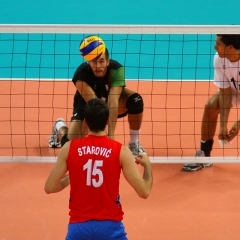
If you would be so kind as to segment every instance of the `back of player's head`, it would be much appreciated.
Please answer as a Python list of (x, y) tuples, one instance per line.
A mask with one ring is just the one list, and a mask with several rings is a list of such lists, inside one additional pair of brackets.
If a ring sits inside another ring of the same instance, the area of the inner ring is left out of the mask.
[(221, 40), (226, 46), (233, 45), (234, 48), (236, 49), (240, 49), (240, 34), (217, 34), (218, 37), (221, 37)]
[(90, 131), (95, 132), (103, 131), (105, 129), (109, 116), (109, 109), (107, 103), (102, 100), (98, 98), (96, 98), (89, 100), (86, 104), (84, 110), (85, 120), (90, 130)]

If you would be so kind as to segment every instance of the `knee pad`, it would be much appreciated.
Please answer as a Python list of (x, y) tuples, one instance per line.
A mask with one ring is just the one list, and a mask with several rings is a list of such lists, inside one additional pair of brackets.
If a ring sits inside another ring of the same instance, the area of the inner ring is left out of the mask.
[(128, 109), (128, 113), (133, 114), (138, 114), (143, 112), (143, 105), (144, 107), (142, 96), (137, 93), (132, 94), (127, 100), (126, 103), (126, 108)]
[(69, 141), (67, 134), (63, 135), (63, 136), (61, 140), (61, 146), (62, 146), (67, 142)]

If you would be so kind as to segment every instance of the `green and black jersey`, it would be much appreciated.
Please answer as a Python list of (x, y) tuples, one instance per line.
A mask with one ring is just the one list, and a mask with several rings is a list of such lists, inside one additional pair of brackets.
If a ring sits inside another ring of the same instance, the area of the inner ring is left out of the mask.
[(87, 62), (80, 65), (77, 69), (74, 75), (72, 80), (75, 85), (78, 80), (80, 80), (86, 82), (93, 90), (98, 98), (107, 99), (109, 91), (111, 87), (126, 87), (125, 78), (124, 68), (121, 64), (114, 60), (110, 60), (110, 62), (107, 68), (107, 71), (104, 77), (100, 78), (95, 76), (90, 66)]

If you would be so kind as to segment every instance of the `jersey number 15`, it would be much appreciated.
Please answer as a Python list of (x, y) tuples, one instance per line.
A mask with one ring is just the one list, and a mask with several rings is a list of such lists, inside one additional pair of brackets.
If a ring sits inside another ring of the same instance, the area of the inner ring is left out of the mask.
[[(101, 186), (103, 182), (103, 174), (100, 168), (101, 167), (103, 166), (103, 161), (101, 160), (95, 160), (92, 170), (92, 159), (89, 159), (87, 163), (83, 166), (83, 170), (87, 170), (87, 174), (86, 183), (87, 186), (92, 186), (96, 187), (96, 188)], [(98, 175), (98, 181), (93, 177), (97, 175)]]

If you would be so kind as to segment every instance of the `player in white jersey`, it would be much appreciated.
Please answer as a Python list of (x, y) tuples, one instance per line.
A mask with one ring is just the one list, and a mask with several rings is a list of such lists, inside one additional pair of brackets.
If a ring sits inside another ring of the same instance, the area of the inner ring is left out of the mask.
[[(219, 89), (208, 101), (205, 105), (202, 121), (201, 132), (201, 138), (200, 149), (196, 151), (196, 156), (205, 157), (210, 157), (213, 144), (213, 140), (216, 130), (218, 115), (220, 115), (220, 129), (218, 134), (218, 138), (220, 146), (227, 145), (238, 134), (240, 127), (240, 120), (238, 120), (234, 123), (229, 131), (228, 130), (227, 126), (230, 109), (234, 106), (240, 105), (240, 34), (218, 34), (216, 37), (216, 43), (214, 48), (217, 52), (214, 58), (214, 83)], [(212, 166), (212, 163), (192, 163), (183, 165), (182, 170), (187, 171), (194, 171)]]

